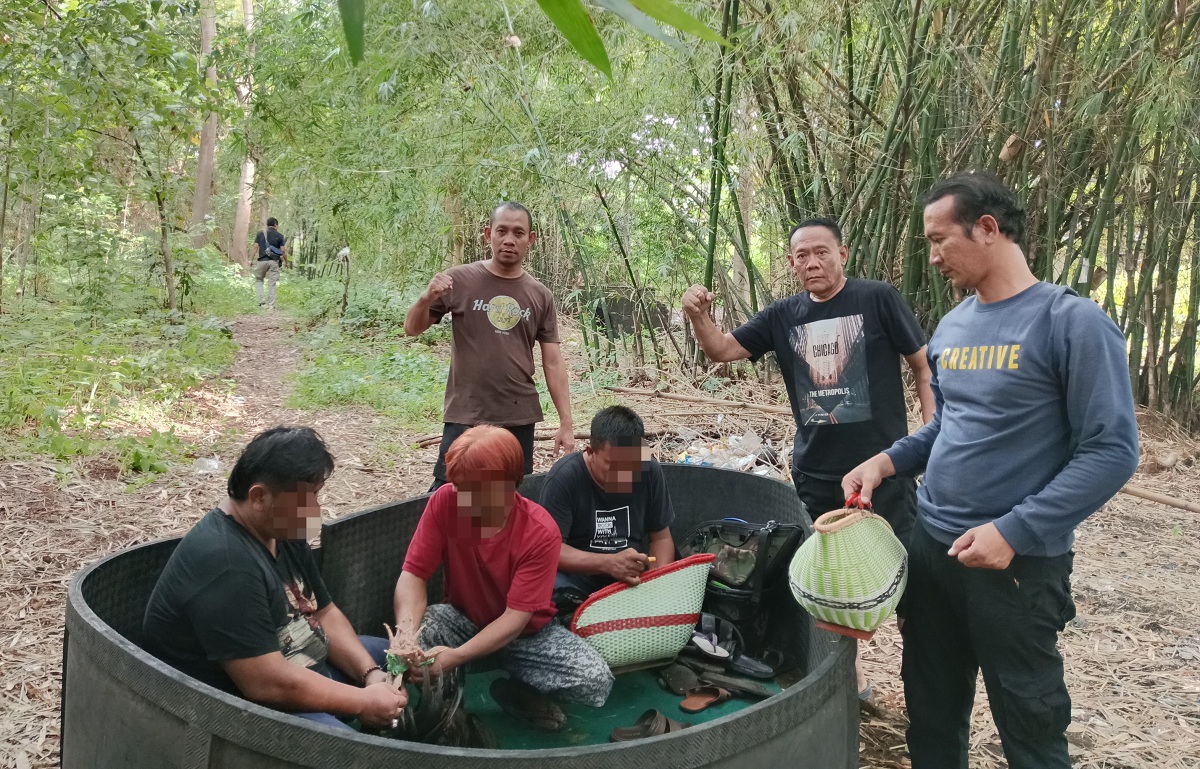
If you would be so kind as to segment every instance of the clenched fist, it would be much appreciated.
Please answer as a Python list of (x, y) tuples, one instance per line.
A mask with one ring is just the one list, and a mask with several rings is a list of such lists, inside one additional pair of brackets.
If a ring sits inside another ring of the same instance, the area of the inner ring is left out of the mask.
[(689, 317), (698, 317), (707, 314), (715, 298), (714, 294), (703, 286), (697, 284), (690, 287), (686, 290), (682, 298), (682, 308)]
[(447, 272), (442, 272), (435, 275), (431, 280), (425, 294), (427, 299), (431, 301), (438, 299), (453, 288), (453, 279)]

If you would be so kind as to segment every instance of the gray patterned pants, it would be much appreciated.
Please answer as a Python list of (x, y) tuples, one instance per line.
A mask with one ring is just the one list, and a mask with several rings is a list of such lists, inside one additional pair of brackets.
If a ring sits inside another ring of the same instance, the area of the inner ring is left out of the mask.
[[(602, 706), (611, 692), (615, 677), (597, 651), (584, 640), (553, 620), (549, 625), (533, 635), (519, 637), (491, 658), (514, 678), (524, 682), (541, 692), (555, 695), (567, 700), (594, 707)], [(447, 603), (428, 605), (418, 639), (424, 649), (442, 645), (452, 647), (460, 646), (481, 631), (463, 614)]]

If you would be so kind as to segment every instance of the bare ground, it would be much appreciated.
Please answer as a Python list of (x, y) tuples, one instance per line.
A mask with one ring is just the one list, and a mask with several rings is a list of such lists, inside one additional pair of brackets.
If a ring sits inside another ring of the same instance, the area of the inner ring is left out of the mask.
[[(1076, 765), (1082, 769), (1193, 768), (1200, 764), (1200, 523), (1196, 514), (1120, 495), (1079, 529), (1074, 587), (1079, 616), (1061, 639), (1075, 705), (1069, 736)], [(62, 633), (66, 587), (73, 573), (104, 554), (138, 543), (183, 533), (224, 494), (224, 473), (199, 473), (187, 464), (133, 491), (115, 463), (101, 457), (79, 460), (67, 472), (56, 462), (0, 462), (0, 766), (22, 769), (58, 764)], [(196, 445), (200, 456), (218, 458), (228, 469), (247, 437), (273, 424), (312, 424), (327, 438), (340, 467), (321, 497), (326, 514), (332, 517), (422, 492), (427, 487), (437, 447), (416, 449), (414, 433), (397, 430), (367, 410), (354, 409), (302, 412), (286, 408), (287, 378), (303, 354), (292, 338), (297, 330), (284, 315), (243, 316), (234, 331), (243, 348), (228, 378), (192, 391), (170, 419), (178, 434)], [(861, 765), (865, 767), (905, 767), (903, 702), (899, 680), (899, 636), (890, 624), (865, 648), (865, 660), (877, 694), (877, 707), (863, 714)], [(973, 718), (972, 767), (1005, 766), (982, 689)], [(1170, 470), (1134, 481), (1158, 492), (1196, 501), (1200, 498), (1200, 468), (1181, 461)], [(636, 402), (649, 422), (713, 425), (714, 413), (672, 411)], [(755, 426), (762, 435), (786, 428), (785, 419), (730, 416), (719, 429), (727, 435)], [(1179, 435), (1144, 437), (1146, 446), (1181, 446)], [(553, 458), (541, 446), (534, 464), (544, 470)], [(1182, 456), (1194, 456), (1195, 443), (1183, 440)]]

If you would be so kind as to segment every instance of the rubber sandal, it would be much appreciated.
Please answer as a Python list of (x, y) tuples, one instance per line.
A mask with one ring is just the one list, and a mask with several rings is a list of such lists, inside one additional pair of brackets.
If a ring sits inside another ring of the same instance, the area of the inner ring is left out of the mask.
[(705, 684), (718, 687), (727, 690), (734, 696), (749, 699), (767, 699), (775, 694), (761, 684), (751, 680), (718, 673), (701, 673), (698, 678)]
[(665, 668), (659, 673), (660, 681), (664, 688), (678, 696), (684, 696), (688, 691), (702, 685), (695, 671), (677, 662)]
[(767, 680), (774, 678), (775, 674), (774, 668), (762, 662), (740, 652), (736, 652), (731, 659), (728, 666), (729, 672), (760, 679)]
[(566, 717), (562, 710), (553, 699), (523, 682), (506, 678), (498, 678), (491, 684), (490, 691), (492, 697), (505, 713), (525, 721), (540, 731), (553, 732), (559, 731), (565, 723)]
[(642, 714), (632, 727), (619, 727), (612, 730), (611, 740), (615, 742), (629, 741), (673, 733), (689, 727), (690, 724), (682, 723), (669, 718), (657, 710), (651, 709)]
[(678, 659), (679, 663), (684, 665), (702, 676), (706, 672), (724, 673), (726, 665), (697, 656), (699, 654), (698, 649), (694, 655), (681, 655)]
[(680, 703), (680, 708), (689, 713), (697, 713), (715, 705), (728, 701), (732, 696), (731, 691), (715, 686), (708, 685), (698, 687), (687, 692), (685, 699)]
[(703, 633), (699, 631), (693, 633), (688, 645), (710, 659), (726, 661), (730, 656), (728, 649), (721, 647), (715, 635)]

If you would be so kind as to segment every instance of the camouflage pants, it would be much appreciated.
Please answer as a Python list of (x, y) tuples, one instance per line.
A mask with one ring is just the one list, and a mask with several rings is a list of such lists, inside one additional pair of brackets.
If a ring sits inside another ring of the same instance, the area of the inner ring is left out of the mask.
[[(539, 691), (593, 707), (601, 707), (611, 692), (615, 677), (597, 651), (584, 640), (556, 622), (552, 622), (537, 633), (517, 638), (487, 661), (495, 662), (515, 679), (525, 682)], [(419, 642), (425, 649), (441, 645), (452, 647), (460, 646), (478, 633), (480, 629), (455, 607), (445, 603), (428, 606), (419, 635)]]

